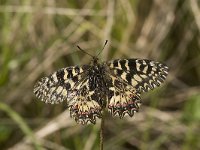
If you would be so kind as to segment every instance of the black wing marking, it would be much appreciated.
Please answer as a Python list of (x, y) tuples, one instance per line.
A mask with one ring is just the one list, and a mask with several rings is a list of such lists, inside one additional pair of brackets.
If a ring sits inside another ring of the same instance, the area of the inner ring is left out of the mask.
[(121, 78), (130, 85), (131, 85), (136, 88), (138, 92), (146, 92), (156, 87), (156, 86), (160, 86), (161, 83), (165, 80), (168, 73), (168, 67), (165, 65), (158, 62), (153, 61), (144, 59), (116, 59), (118, 60), (109, 61), (107, 64), (111, 72), (117, 76)]
[(44, 77), (35, 84), (34, 88), (34, 92), (37, 98), (40, 99), (46, 103), (50, 103), (53, 104), (62, 102), (68, 98), (71, 98), (72, 95), (75, 95), (72, 90), (81, 79), (84, 74), (84, 72), (87, 68), (87, 66), (81, 66), (83, 67), (76, 66), (71, 67), (63, 68), (59, 70), (47, 77)]

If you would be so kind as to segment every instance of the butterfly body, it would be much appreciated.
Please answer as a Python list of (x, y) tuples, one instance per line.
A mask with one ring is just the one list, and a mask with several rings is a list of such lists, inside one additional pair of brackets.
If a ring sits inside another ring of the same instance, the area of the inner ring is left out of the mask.
[(168, 67), (165, 65), (154, 61), (142, 59), (117, 59), (112, 61), (100, 63), (99, 62), (98, 58), (94, 57), (93, 58), (90, 64), (81, 66), (74, 66), (61, 69), (47, 77), (45, 77), (38, 81), (34, 88), (34, 92), (36, 96), (44, 102), (53, 104), (55, 103), (66, 102), (70, 110), (71, 117), (75, 119), (78, 123), (85, 124), (89, 122), (94, 123), (96, 122), (96, 118), (102, 118), (102, 110), (105, 109), (109, 111), (111, 115), (116, 116), (123, 118), (126, 114), (132, 117), (139, 109), (139, 106), (141, 102), (140, 95), (143, 92), (145, 92), (158, 86), (164, 81), (168, 73)]

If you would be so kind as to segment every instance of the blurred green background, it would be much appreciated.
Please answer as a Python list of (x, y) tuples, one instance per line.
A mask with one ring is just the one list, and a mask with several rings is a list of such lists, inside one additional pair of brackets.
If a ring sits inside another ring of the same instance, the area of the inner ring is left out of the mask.
[(140, 111), (133, 118), (125, 117), (124, 119), (112, 118), (108, 115), (105, 124), (105, 150), (116, 150), (195, 150), (200, 149), (200, 0), (194, 0), (101, 0), (102, 1), (94, 0), (48, 0), (44, 1), (34, 0), (0, 0), (0, 149), (44, 149), (75, 150), (99, 150), (99, 121), (95, 125), (86, 125), (88, 126), (77, 125), (74, 120), (69, 117), (69, 112), (66, 108), (66, 104), (52, 105), (45, 104), (38, 100), (33, 94), (33, 87), (37, 80), (43, 76), (46, 76), (62, 67), (84, 64), (89, 62), (91, 58), (77, 50), (76, 45), (78, 45), (94, 56), (102, 46), (106, 39), (109, 41), (106, 47), (99, 58), (103, 61), (119, 58), (145, 58), (155, 60), (166, 63), (170, 67), (170, 72), (165, 83), (160, 87), (150, 92), (142, 94), (143, 105), (141, 106)]

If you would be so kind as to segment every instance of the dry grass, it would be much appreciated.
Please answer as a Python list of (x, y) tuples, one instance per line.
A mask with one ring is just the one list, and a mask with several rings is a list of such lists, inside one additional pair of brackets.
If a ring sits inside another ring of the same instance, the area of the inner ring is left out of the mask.
[(142, 94), (143, 104), (139, 113), (132, 118), (119, 119), (107, 116), (106, 120), (105, 149), (118, 149), (122, 150), (135, 149), (152, 149), (156, 150), (175, 149), (200, 149), (199, 122), (200, 124), (200, 83), (200, 3), (196, 0), (172, 0), (164, 1), (158, 0), (146, 1), (119, 0), (99, 1), (95, 0), (79, 1), (50, 0), (46, 1), (9, 1), (5, 0), (0, 2), (0, 99), (0, 147), (3, 149), (58, 149), (65, 150), (70, 149), (83, 150), (98, 149), (99, 143), (98, 132), (100, 124), (84, 126), (78, 125), (71, 119), (64, 103), (56, 106), (44, 104), (36, 99), (33, 94), (33, 84), (42, 76), (47, 75), (63, 67), (79, 64), (89, 63), (90, 58), (77, 50), (76, 45), (78, 44), (89, 53), (94, 54), (101, 48), (106, 39), (109, 40), (108, 46), (104, 50), (101, 55), (102, 61), (118, 58), (145, 58), (157, 60), (166, 63), (170, 68), (170, 73), (164, 85), (160, 88), (146, 94)]

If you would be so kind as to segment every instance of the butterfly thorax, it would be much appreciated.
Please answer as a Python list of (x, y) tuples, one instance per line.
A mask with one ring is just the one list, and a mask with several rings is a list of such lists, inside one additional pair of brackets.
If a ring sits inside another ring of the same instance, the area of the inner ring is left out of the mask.
[(88, 70), (89, 86), (89, 91), (94, 91), (93, 97), (92, 97), (95, 101), (99, 103), (99, 105), (104, 106), (106, 105), (105, 100), (106, 102), (106, 96), (108, 89), (108, 87), (106, 83), (107, 82), (105, 76), (106, 73), (105, 66), (99, 63), (98, 64), (98, 59), (96, 58), (94, 58), (90, 67)]

